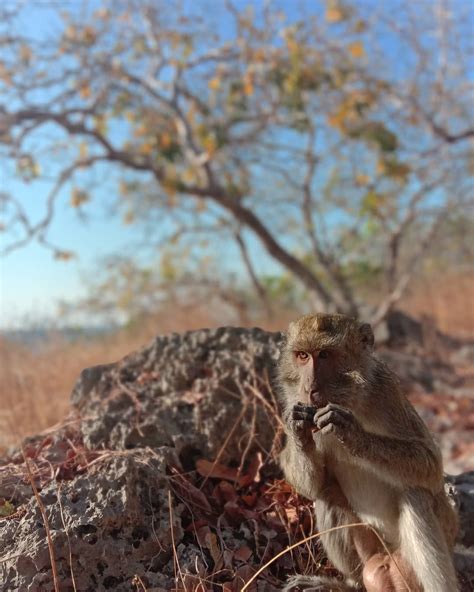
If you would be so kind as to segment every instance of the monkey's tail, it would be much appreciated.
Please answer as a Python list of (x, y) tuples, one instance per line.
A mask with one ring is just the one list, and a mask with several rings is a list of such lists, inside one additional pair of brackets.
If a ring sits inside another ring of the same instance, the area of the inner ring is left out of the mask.
[(446, 542), (445, 535), (433, 510), (427, 494), (421, 490), (411, 489), (402, 498), (399, 527), (400, 537), (400, 550), (402, 556), (412, 568), (425, 592), (458, 592), (457, 580), (450, 551)]

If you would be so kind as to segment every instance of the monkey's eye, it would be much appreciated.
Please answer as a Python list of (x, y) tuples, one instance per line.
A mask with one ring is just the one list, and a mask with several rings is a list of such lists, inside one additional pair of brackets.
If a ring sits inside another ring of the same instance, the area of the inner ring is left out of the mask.
[(324, 349), (319, 352), (318, 359), (326, 359), (330, 357), (330, 351), (328, 350), (324, 350)]
[(296, 351), (295, 354), (296, 359), (300, 362), (304, 363), (309, 359), (309, 355), (307, 352), (301, 351)]

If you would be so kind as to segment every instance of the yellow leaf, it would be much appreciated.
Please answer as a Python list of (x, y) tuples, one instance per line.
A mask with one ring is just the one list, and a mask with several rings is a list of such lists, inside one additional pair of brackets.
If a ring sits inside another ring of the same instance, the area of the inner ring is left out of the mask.
[(81, 159), (85, 159), (87, 157), (88, 153), (88, 147), (87, 143), (83, 142), (82, 141), (79, 145), (79, 155)]
[(385, 163), (383, 160), (378, 160), (377, 162), (376, 169), (377, 173), (381, 175), (385, 174), (386, 170)]
[(209, 156), (213, 156), (215, 154), (217, 147), (217, 143), (215, 139), (212, 135), (208, 135), (203, 141), (203, 146)]
[(81, 98), (86, 99), (90, 97), (91, 95), (91, 89), (88, 83), (87, 82), (82, 84), (81, 85), (79, 88), (79, 93), (81, 97)]
[(173, 197), (175, 196), (177, 192), (176, 183), (171, 179), (164, 179), (162, 182), (162, 187), (169, 197)]
[(137, 136), (142, 136), (146, 134), (147, 132), (147, 127), (144, 125), (146, 124), (140, 123), (133, 131), (134, 135)]
[(56, 260), (67, 261), (68, 261), (75, 257), (74, 253), (70, 251), (67, 251), (59, 250), (54, 253), (54, 257)]
[(214, 77), (208, 82), (208, 86), (211, 90), (216, 91), (219, 89), (221, 82), (219, 77)]
[(358, 173), (357, 175), (356, 173), (355, 181), (358, 186), (366, 186), (369, 182), (370, 180), (368, 176), (364, 174), (360, 173)]
[(244, 85), (243, 90), (245, 95), (249, 96), (253, 94), (254, 90), (253, 82), (251, 74), (247, 73), (244, 78)]
[(259, 48), (253, 51), (252, 60), (254, 62), (259, 62), (261, 63), (266, 61), (266, 53), (264, 48)]
[(70, 204), (72, 207), (77, 208), (88, 201), (89, 201), (89, 197), (86, 191), (83, 190), (78, 188), (74, 188), (71, 195)]
[(97, 37), (97, 34), (94, 28), (90, 26), (86, 26), (82, 32), (83, 40), (86, 45), (92, 45), (95, 41)]
[(0, 517), (6, 517), (12, 515), (15, 511), (15, 507), (9, 501), (5, 500), (2, 498), (0, 498)]
[(365, 53), (364, 47), (362, 43), (362, 42), (359, 41), (351, 43), (348, 47), (349, 53), (355, 58), (359, 58), (364, 57)]
[(190, 168), (186, 168), (182, 173), (182, 178), (186, 183), (190, 183), (190, 184), (195, 182), (197, 178), (196, 176), (196, 172), (192, 169)]
[(0, 80), (4, 82), (5, 84), (10, 85), (12, 84), (12, 73), (9, 71), (4, 62), (0, 61)]
[(160, 144), (162, 148), (168, 148), (171, 144), (172, 139), (170, 134), (167, 132), (165, 132), (161, 135), (160, 140)]
[(337, 110), (328, 116), (328, 123), (332, 126), (338, 128), (342, 131), (346, 130), (345, 129), (346, 121), (351, 119), (353, 116), (352, 106), (348, 101), (344, 101)]
[(71, 24), (65, 29), (64, 36), (67, 40), (71, 41), (75, 40), (75, 39), (77, 35), (77, 30), (75, 26)]
[(96, 10), (94, 14), (95, 17), (99, 19), (105, 19), (109, 17), (110, 15), (109, 11), (105, 8), (101, 8), (97, 10)]
[(31, 48), (25, 44), (22, 44), (20, 48), (20, 57), (23, 62), (27, 64), (30, 62), (33, 54)]
[(139, 148), (139, 152), (142, 154), (149, 155), (153, 152), (153, 144), (150, 142), (144, 142)]
[(119, 193), (123, 196), (127, 195), (129, 192), (129, 187), (127, 183), (123, 180), (120, 180), (119, 185)]
[(99, 134), (104, 135), (107, 133), (107, 118), (101, 115), (98, 115), (94, 117), (94, 122), (96, 129)]
[(341, 21), (344, 17), (344, 15), (341, 9), (334, 7), (332, 8), (327, 8), (325, 16), (326, 20), (330, 23), (336, 23)]

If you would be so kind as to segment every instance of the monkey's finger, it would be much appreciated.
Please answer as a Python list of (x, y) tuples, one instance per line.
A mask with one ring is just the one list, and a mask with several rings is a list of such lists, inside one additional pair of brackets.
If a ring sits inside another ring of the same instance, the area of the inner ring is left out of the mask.
[(329, 424), (325, 426), (318, 431), (320, 431), (324, 434), (334, 433), (336, 432), (336, 428), (334, 424), (330, 423)]
[(330, 412), (338, 413), (347, 417), (351, 419), (353, 415), (351, 411), (343, 407), (333, 403), (330, 403), (324, 407), (316, 410), (315, 417), (317, 418), (321, 417)]
[(306, 405), (302, 403), (298, 403), (292, 407), (294, 408), (292, 409), (305, 410), (312, 410), (314, 414), (315, 411), (316, 413), (316, 407), (312, 405)]
[(331, 410), (320, 416), (315, 416), (314, 421), (315, 425), (320, 429), (322, 429), (330, 424), (343, 428), (349, 426), (351, 422), (352, 417), (345, 414), (340, 413), (336, 410)]
[(316, 412), (316, 408), (317, 407), (300, 404), (298, 404), (293, 407), (293, 411), (306, 414), (311, 415), (311, 419)]
[(299, 410), (297, 409), (293, 409), (292, 414), (292, 419), (296, 420), (313, 421), (314, 414), (315, 413), (310, 410), (306, 409)]

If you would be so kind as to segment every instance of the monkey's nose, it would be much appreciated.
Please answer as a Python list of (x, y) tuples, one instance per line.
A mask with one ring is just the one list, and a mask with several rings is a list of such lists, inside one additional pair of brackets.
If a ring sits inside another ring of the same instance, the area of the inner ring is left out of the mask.
[(320, 405), (322, 402), (322, 397), (319, 390), (317, 390), (313, 389), (310, 393), (310, 400), (313, 405)]

